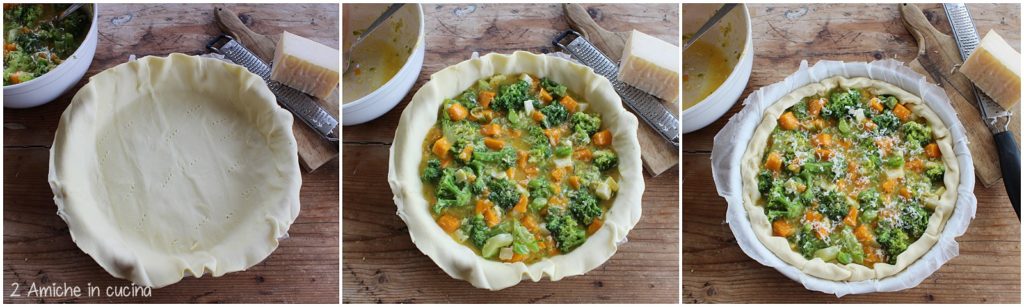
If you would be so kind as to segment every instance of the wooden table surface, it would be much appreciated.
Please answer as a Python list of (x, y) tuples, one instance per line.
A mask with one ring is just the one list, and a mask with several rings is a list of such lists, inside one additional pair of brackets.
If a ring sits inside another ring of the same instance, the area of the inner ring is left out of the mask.
[[(839, 299), (832, 295), (809, 291), (772, 268), (760, 265), (742, 252), (725, 221), (727, 203), (718, 195), (711, 177), (710, 155), (714, 136), (743, 104), (737, 103), (730, 112), (707, 128), (685, 135), (683, 145), (683, 303), (720, 302), (791, 302), (795, 303), (836, 302), (922, 303), (930, 302), (1019, 303), (1021, 299), (1020, 224), (1011, 208), (1002, 183), (987, 188), (977, 185), (974, 192), (978, 199), (977, 214), (965, 235), (959, 238), (960, 254), (915, 288), (897, 292), (847, 296)], [(808, 5), (804, 4), (781, 5), (750, 5), (753, 21), (755, 59), (751, 79), (742, 97), (763, 86), (780, 81), (798, 68), (801, 58), (812, 63), (821, 59), (852, 61), (868, 61), (887, 58), (908, 62), (914, 58), (917, 48), (914, 38), (905, 30), (896, 4), (867, 5), (853, 4)], [(995, 27), (1012, 45), (1020, 46), (1020, 4), (983, 5), (971, 3), (970, 8), (981, 34)], [(933, 25), (949, 34), (948, 22), (940, 5), (920, 5)]]
[[(113, 278), (77, 247), (71, 239), (67, 226), (57, 215), (52, 193), (47, 182), (48, 158), (58, 120), (73, 95), (89, 76), (126, 61), (129, 55), (164, 55), (174, 52), (193, 54), (207, 53), (205, 44), (220, 33), (214, 23), (213, 4), (183, 5), (157, 4), (151, 5), (100, 4), (99, 40), (95, 58), (85, 78), (74, 88), (53, 102), (39, 107), (21, 110), (4, 109), (4, 171), (3, 246), (4, 302), (245, 302), (262, 303), (279, 302), (338, 303), (339, 248), (338, 243), (338, 161), (334, 160), (312, 173), (303, 174), (301, 193), (301, 212), (277, 250), (263, 261), (246, 271), (227, 274), (221, 277), (186, 278), (176, 284), (153, 290), (150, 298), (72, 297), (43, 298), (23, 296), (30, 284), (43, 285), (54, 283), (85, 288), (89, 284), (102, 287), (130, 285), (129, 281)], [(297, 5), (275, 4), (271, 5), (228, 5), (256, 32), (278, 35), (283, 29), (325, 43), (338, 45), (338, 4)], [(18, 283), (23, 297), (11, 297), (14, 283)]]
[[(629, 233), (628, 240), (608, 262), (583, 276), (569, 277), (557, 282), (544, 281), (537, 283), (526, 281), (516, 286), (495, 292), (473, 288), (469, 283), (448, 276), (416, 248), (409, 238), (408, 229), (398, 216), (387, 181), (388, 154), (400, 114), (417, 88), (435, 71), (467, 59), (473, 51), (509, 53), (518, 49), (541, 53), (556, 51), (549, 42), (556, 34), (569, 28), (562, 16), (562, 8), (559, 4), (489, 5), (445, 5), (423, 4), (426, 17), (427, 47), (424, 68), (416, 85), (400, 105), (377, 120), (343, 129), (343, 287), (342, 301), (346, 303), (447, 302), (483, 303), (632, 302), (652, 302), (673, 303), (679, 301), (678, 169), (674, 167), (655, 179), (645, 175), (647, 189), (643, 198), (644, 211), (640, 223)], [(673, 4), (658, 5), (585, 5), (601, 26), (617, 32), (635, 28), (678, 44), (678, 6)]]

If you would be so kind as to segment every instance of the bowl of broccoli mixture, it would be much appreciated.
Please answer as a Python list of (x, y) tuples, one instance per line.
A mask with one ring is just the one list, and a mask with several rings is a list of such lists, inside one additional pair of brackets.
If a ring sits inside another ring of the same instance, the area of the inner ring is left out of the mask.
[(3, 73), (4, 95), (4, 106), (12, 108), (25, 108), (37, 106), (53, 100), (80, 80), (91, 63), (96, 48), (97, 34), (96, 23), (97, 13), (95, 5), (88, 4), (62, 19), (56, 18), (72, 4), (3, 4), (4, 18), (3, 24), (4, 34), (4, 68)]

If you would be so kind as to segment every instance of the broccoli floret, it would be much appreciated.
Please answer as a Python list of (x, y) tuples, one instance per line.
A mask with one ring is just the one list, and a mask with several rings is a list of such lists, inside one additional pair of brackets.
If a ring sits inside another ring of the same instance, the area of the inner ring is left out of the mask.
[(865, 190), (858, 194), (857, 198), (861, 211), (877, 209), (880, 205), (880, 194), (875, 188), (871, 188)]
[(900, 229), (887, 224), (880, 225), (876, 232), (878, 234), (877, 241), (886, 252), (888, 255), (888, 263), (895, 264), (898, 256), (907, 249), (910, 243), (910, 239), (906, 233)]
[(478, 161), (490, 164), (498, 165), (502, 169), (507, 169), (515, 164), (517, 157), (516, 150), (511, 147), (506, 147), (499, 151), (475, 150), (473, 152), (473, 161)]
[(421, 178), (424, 182), (437, 183), (440, 179), (442, 175), (442, 170), (440, 160), (436, 159), (429, 159), (427, 164), (422, 173)]
[(563, 85), (557, 83), (543, 76), (540, 80), (540, 84), (542, 88), (554, 97), (556, 100), (566, 95), (567, 88)]
[(517, 81), (517, 82), (500, 86), (498, 93), (489, 106), (494, 110), (507, 112), (510, 110), (522, 110), (525, 108), (523, 102), (530, 99), (529, 92), (530, 86), (529, 82), (522, 80)]
[(787, 181), (786, 183), (774, 182), (772, 186), (769, 189), (767, 197), (768, 201), (766, 206), (768, 219), (772, 221), (780, 217), (795, 218), (803, 213), (804, 208), (798, 199), (791, 199), (785, 186), (788, 184), (795, 184), (795, 181), (791, 183)]
[(564, 253), (568, 253), (583, 243), (585, 239), (585, 230), (578, 224), (576, 220), (556, 207), (549, 208), (549, 213), (546, 219), (547, 222), (545, 226), (551, 233), (560, 251)]
[(547, 106), (543, 107), (540, 111), (544, 116), (543, 122), (544, 126), (550, 128), (561, 124), (568, 120), (569, 116), (568, 110), (560, 103), (552, 103)]
[(819, 239), (815, 234), (810, 224), (804, 224), (797, 236), (797, 245), (801, 254), (808, 259), (812, 259), (815, 251), (827, 247), (823, 240)]
[(569, 211), (584, 225), (588, 225), (592, 223), (594, 219), (598, 217), (603, 213), (602, 209), (598, 206), (598, 200), (586, 189), (581, 189), (570, 193), (569, 198), (570, 202), (569, 207)]
[(594, 152), (593, 157), (593, 163), (598, 169), (602, 171), (606, 171), (612, 169), (617, 166), (618, 161), (618, 157), (614, 152), (607, 150), (599, 150)]
[(544, 134), (544, 130), (540, 127), (535, 125), (531, 125), (526, 128), (526, 134), (523, 139), (528, 143), (535, 147), (538, 146), (550, 146), (548, 137)]
[(460, 103), (468, 109), (472, 109), (478, 107), (479, 105), (477, 101), (478, 96), (477, 92), (471, 89), (467, 89), (457, 96), (454, 100)]
[(540, 164), (545, 161), (552, 155), (552, 151), (550, 146), (543, 145), (541, 146), (535, 146), (528, 151), (528, 162), (534, 164)]
[(840, 221), (845, 217), (848, 211), (848, 207), (846, 201), (845, 196), (841, 193), (833, 189), (825, 189), (818, 198), (818, 211), (826, 217), (833, 221)]
[(931, 128), (923, 125), (917, 122), (911, 121), (904, 124), (902, 129), (905, 134), (905, 139), (909, 142), (913, 144), (924, 144), (928, 142), (932, 139)]
[(884, 113), (875, 116), (871, 119), (878, 127), (879, 131), (885, 134), (891, 132), (897, 131), (900, 126), (900, 121), (895, 115), (890, 112), (882, 112)]
[(840, 118), (852, 116), (850, 112), (854, 109), (856, 109), (860, 103), (861, 95), (859, 91), (855, 89), (849, 89), (845, 91), (836, 91), (831, 94), (829, 101), (824, 110), (823, 115), (828, 118)]
[(807, 118), (809, 114), (808, 112), (808, 108), (807, 97), (798, 103), (794, 105), (789, 109), (795, 116), (799, 120), (803, 120)]
[(529, 193), (531, 199), (535, 199), (539, 198), (546, 199), (552, 195), (552, 191), (549, 183), (547, 179), (541, 178), (530, 180), (527, 185)]
[(928, 222), (930, 215), (922, 206), (916, 203), (906, 203), (902, 208), (902, 220), (901, 227), (907, 234), (911, 238), (915, 239), (921, 237), (927, 228)]
[(450, 207), (464, 206), (469, 204), (473, 194), (469, 184), (460, 187), (455, 176), (455, 169), (449, 168), (442, 171), (442, 175), (437, 184), (436, 193), (437, 200), (433, 208), (435, 214), (440, 214), (443, 209)]
[(576, 166), (574, 173), (575, 176), (579, 177), (581, 186), (590, 186), (602, 180), (600, 170), (596, 166), (592, 165), (581, 164)]
[(926, 168), (925, 175), (933, 182), (942, 182), (944, 178), (945, 173), (945, 169), (943, 164), (930, 161), (926, 163)]
[(767, 196), (770, 189), (776, 184), (774, 179), (774, 175), (772, 171), (766, 169), (761, 171), (758, 175), (758, 190), (763, 196)]
[(516, 188), (516, 186), (511, 180), (501, 178), (503, 179), (495, 179), (488, 182), (489, 191), (488, 198), (491, 202), (505, 210), (511, 209), (519, 201), (520, 195)]
[(461, 229), (468, 237), (471, 243), (478, 248), (482, 247), (490, 236), (490, 230), (481, 214), (477, 214), (475, 217), (469, 218), (467, 222), (462, 225)]
[(888, 95), (881, 95), (879, 97), (882, 102), (882, 103), (886, 109), (893, 109), (898, 102), (898, 101), (894, 96)]
[(452, 144), (451, 151), (457, 155), (466, 145), (471, 144), (475, 141), (479, 134), (479, 125), (476, 124), (470, 121), (452, 121), (448, 119), (447, 112), (442, 112), (443, 116), (441, 120), (441, 131), (443, 136)]
[(576, 131), (575, 130), (569, 138), (569, 139), (573, 144), (580, 145), (586, 145), (590, 144), (591, 140), (590, 135), (582, 131)]
[(587, 135), (587, 136), (591, 135), (599, 130), (601, 123), (601, 119), (599, 115), (592, 115), (582, 112), (577, 112), (572, 115), (571, 120), (571, 125), (573, 130), (577, 132), (581, 132)]

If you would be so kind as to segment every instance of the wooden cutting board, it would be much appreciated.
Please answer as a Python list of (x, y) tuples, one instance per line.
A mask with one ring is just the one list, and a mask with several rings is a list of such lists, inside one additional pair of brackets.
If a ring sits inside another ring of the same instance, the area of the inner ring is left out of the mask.
[[(571, 27), (582, 35), (610, 58), (616, 61), (620, 58), (630, 32), (614, 32), (606, 30), (596, 23), (594, 19), (589, 15), (584, 7), (578, 4), (564, 4), (564, 9), (566, 18)], [(644, 167), (653, 177), (658, 175), (679, 163), (678, 150), (662, 138), (659, 133), (654, 130), (641, 119), (638, 132), (638, 138)], [(666, 106), (678, 117), (678, 105), (662, 102)]]
[[(267, 63), (271, 63), (276, 47), (276, 38), (254, 32), (250, 29), (238, 18), (236, 13), (227, 8), (215, 7), (215, 19), (220, 29), (233, 37), (255, 53), (260, 58)], [(338, 147), (325, 140), (316, 132), (299, 119), (294, 119), (293, 124), (293, 133), (297, 143), (298, 153), (302, 167), (308, 172), (312, 172), (327, 162), (338, 156)], [(338, 91), (335, 91), (327, 100), (317, 100), (329, 113), (338, 118), (339, 111), (339, 104)]]
[[(944, 88), (966, 131), (969, 142), (968, 146), (972, 154), (974, 165), (978, 180), (986, 187), (997, 184), (1002, 176), (999, 164), (999, 159), (992, 134), (984, 123), (974, 102), (975, 98), (970, 80), (956, 70), (963, 62), (954, 39), (933, 27), (921, 9), (912, 4), (900, 4), (904, 25), (917, 41), (919, 49), (917, 57), (908, 64), (910, 68), (926, 76), (929, 81), (937, 84)], [(1010, 126), (1017, 140), (1020, 140), (1020, 119), (1015, 114)], [(1018, 105), (1014, 114), (1020, 113)]]

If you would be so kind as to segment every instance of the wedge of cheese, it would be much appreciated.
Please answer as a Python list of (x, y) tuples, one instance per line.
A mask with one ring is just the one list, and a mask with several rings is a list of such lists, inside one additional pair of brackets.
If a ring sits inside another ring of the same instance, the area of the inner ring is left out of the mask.
[(272, 66), (271, 79), (316, 97), (324, 99), (335, 91), (339, 84), (340, 57), (338, 50), (297, 35), (284, 31), (277, 45)]
[(1005, 109), (1010, 109), (1021, 101), (1021, 81), (1020, 76), (1021, 54), (1012, 47), (998, 34), (994, 30), (990, 30), (985, 36), (977, 48), (962, 65), (959, 70), (979, 88)]
[(627, 42), (621, 58), (618, 76), (619, 80), (662, 99), (668, 102), (673, 102), (678, 99), (680, 88), (680, 69), (679, 65), (681, 54), (681, 48), (649, 35), (633, 30)]

